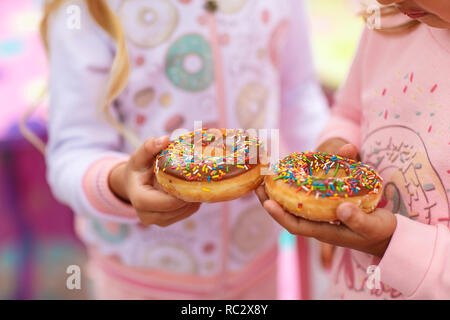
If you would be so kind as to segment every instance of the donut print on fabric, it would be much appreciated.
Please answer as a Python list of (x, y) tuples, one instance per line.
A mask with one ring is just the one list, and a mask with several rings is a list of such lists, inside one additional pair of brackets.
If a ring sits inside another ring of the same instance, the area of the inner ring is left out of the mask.
[(149, 87), (139, 90), (134, 96), (134, 101), (135, 105), (139, 108), (143, 108), (147, 107), (154, 101), (155, 97), (155, 92), (154, 88)]
[(192, 253), (188, 249), (177, 244), (172, 244), (162, 243), (146, 249), (144, 254), (142, 256), (141, 266), (147, 268), (159, 270), (164, 270), (164, 272), (183, 274), (198, 274), (198, 265), (196, 260)]
[(184, 90), (192, 92), (197, 92), (205, 90), (212, 84), (214, 77), (214, 70), (212, 50), (210, 45), (203, 36), (196, 34), (187, 34), (178, 39), (168, 50), (166, 61), (166, 74), (170, 81), (177, 87)]
[(258, 129), (264, 126), (267, 117), (266, 102), (269, 96), (269, 90), (261, 84), (257, 82), (251, 82), (242, 87), (239, 93), (236, 104), (236, 112), (240, 125), (245, 129), (251, 128)]
[(164, 126), (164, 129), (166, 133), (170, 134), (174, 131), (180, 128), (184, 124), (185, 120), (184, 116), (181, 114), (176, 114), (174, 115), (168, 119)]
[(224, 14), (234, 14), (242, 10), (245, 5), (247, 4), (248, 0), (217, 0), (219, 13), (220, 12)]
[(260, 205), (257, 205), (249, 207), (242, 211), (235, 221), (231, 229), (231, 237), (232, 249), (236, 248), (238, 252), (235, 252), (235, 255), (242, 255), (242, 259), (246, 259), (247, 254), (257, 252), (264, 248), (269, 240), (268, 235), (272, 234), (274, 223), (270, 216), (263, 212)]
[(92, 227), (96, 234), (108, 242), (116, 244), (121, 242), (126, 239), (130, 232), (129, 225), (121, 224), (110, 222), (103, 224), (96, 220), (92, 220)]
[(172, 95), (169, 93), (163, 93), (159, 98), (159, 102), (162, 107), (167, 107), (171, 105), (172, 103)]
[[(429, 158), (427, 148), (422, 138), (414, 129), (400, 125), (390, 125), (371, 131), (363, 141), (362, 156), (364, 160), (375, 168), (385, 177), (386, 181), (382, 199), (379, 206), (426, 224), (435, 224), (445, 220), (450, 225), (450, 213), (448, 196), (441, 178)], [(389, 135), (384, 132), (389, 131)]]
[(179, 18), (177, 10), (173, 4), (168, 0), (154, 0), (150, 1), (144, 0), (124, 0), (119, 9), (118, 14), (121, 20), (127, 38), (135, 45), (142, 48), (153, 48), (167, 41), (173, 33), (177, 26)]

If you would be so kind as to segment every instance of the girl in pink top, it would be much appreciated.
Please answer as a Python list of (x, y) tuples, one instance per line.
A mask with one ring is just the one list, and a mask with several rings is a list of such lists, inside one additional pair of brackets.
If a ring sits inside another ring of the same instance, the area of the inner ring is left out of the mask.
[(49, 143), (47, 147), (48, 181), (56, 197), (76, 212), (77, 232), (89, 249), (90, 267), (97, 298), (276, 298), (276, 260), (279, 226), (263, 213), (253, 194), (228, 203), (207, 204), (185, 203), (159, 190), (151, 180), (154, 155), (168, 144), (168, 136), (181, 127), (192, 131), (195, 121), (202, 121), (205, 127), (271, 129), (282, 128), (280, 141), (292, 151), (312, 146), (327, 118), (327, 106), (315, 77), (309, 46), (303, 0), (73, 0), (47, 1), (42, 28), (44, 41), (48, 48), (50, 65), (50, 82)]
[[(359, 154), (363, 161), (375, 167), (385, 180), (383, 196), (378, 208), (369, 216), (350, 203), (344, 203), (338, 207), (337, 214), (343, 225), (312, 222), (297, 218), (283, 211), (277, 203), (266, 199), (262, 188), (257, 192), (271, 216), (292, 233), (316, 238), (324, 242), (338, 246), (334, 254), (329, 298), (338, 299), (450, 299), (450, 209), (449, 205), (450, 187), (450, 84), (449, 80), (450, 62), (450, 2), (446, 0), (412, 0), (400, 1), (384, 0), (378, 2), (396, 7), (383, 8), (381, 12), (399, 10), (409, 17), (398, 15), (381, 18), (381, 30), (365, 30), (347, 80), (339, 93), (329, 122), (321, 137), (319, 150), (355, 157)], [(377, 21), (371, 17), (372, 24)]]

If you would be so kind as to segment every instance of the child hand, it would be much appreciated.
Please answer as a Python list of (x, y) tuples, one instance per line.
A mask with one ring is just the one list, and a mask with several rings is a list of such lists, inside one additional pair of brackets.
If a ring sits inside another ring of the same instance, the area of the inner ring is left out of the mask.
[(340, 156), (356, 160), (360, 158), (357, 148), (353, 145), (348, 143), (344, 140), (339, 138), (334, 138), (326, 141), (320, 145), (317, 149), (317, 151), (340, 155)]
[(337, 209), (337, 215), (339, 219), (343, 224), (339, 225), (333, 225), (327, 222), (321, 222), (309, 221), (286, 212), (274, 200), (266, 200), (263, 204), (264, 207), (274, 219), (288, 231), (292, 234), (315, 238), (320, 241), (334, 245), (354, 249), (382, 258), (387, 248), (393, 233), (396, 227), (396, 218), (390, 211), (383, 209), (377, 209), (369, 215), (365, 213), (352, 203), (342, 203)]
[[(370, 214), (366, 214), (355, 205), (351, 203), (342, 203), (337, 209), (337, 215), (342, 224), (340, 225), (333, 225), (327, 222), (320, 222), (310, 221), (293, 215), (284, 211), (278, 203), (269, 199), (264, 190), (264, 186), (260, 186), (256, 191), (257, 195), (264, 207), (273, 218), (288, 231), (292, 234), (316, 238), (318, 240), (330, 244), (350, 248), (374, 255), (381, 258), (388, 246), (391, 237), (396, 227), (396, 218), (390, 211), (383, 209), (377, 209)], [(355, 146), (348, 144), (344, 141), (339, 139), (332, 139), (323, 144), (319, 149), (321, 151), (339, 154), (349, 158), (357, 158), (357, 150)], [(333, 250), (329, 250), (328, 254), (332, 255)], [(333, 148), (340, 148), (334, 152)]]
[[(333, 138), (335, 139), (330, 139), (321, 144), (317, 149), (322, 152), (327, 152), (333, 154), (337, 154), (341, 156), (356, 160), (360, 158), (356, 147), (352, 144), (348, 144), (345, 140), (337, 138)], [(323, 269), (330, 269), (332, 265), (332, 262), (335, 250), (335, 246), (327, 243), (320, 243), (320, 258)]]
[(324, 242), (320, 242), (320, 260), (322, 267), (326, 270), (327, 270), (331, 269), (332, 265), (333, 255), (334, 257), (335, 246)]
[(187, 218), (198, 210), (201, 204), (197, 203), (189, 203), (174, 197), (161, 190), (154, 177), (153, 168), (156, 154), (168, 145), (169, 141), (168, 137), (163, 137), (159, 138), (150, 138), (138, 149), (133, 153), (128, 162), (122, 164), (114, 168), (110, 174), (109, 178), (110, 188), (117, 196), (133, 205), (142, 223), (146, 225), (150, 225), (155, 224), (162, 227), (168, 226), (174, 223)]

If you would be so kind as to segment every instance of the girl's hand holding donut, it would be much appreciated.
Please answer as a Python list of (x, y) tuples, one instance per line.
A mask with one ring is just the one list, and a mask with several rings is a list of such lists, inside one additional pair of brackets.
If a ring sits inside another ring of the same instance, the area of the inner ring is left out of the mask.
[[(269, 199), (263, 186), (257, 189), (256, 193), (263, 206), (274, 219), (288, 231), (292, 234), (316, 238), (316, 239), (325, 243), (353, 249), (368, 253), (381, 258), (388, 246), (391, 237), (396, 227), (396, 218), (390, 211), (383, 209), (376, 209), (370, 214), (363, 212), (359, 207), (352, 203), (348, 202), (341, 203), (336, 210), (337, 218), (343, 223), (338, 225), (327, 222), (320, 222), (303, 219), (285, 211), (277, 202)], [(326, 142), (321, 147), (326, 147), (329, 149), (321, 149), (329, 152), (333, 152), (333, 148), (339, 148), (338, 154), (350, 158), (357, 158), (357, 150), (355, 146), (347, 144), (344, 140), (335, 139)], [(325, 247), (325, 251), (331, 252), (329, 247)]]
[(264, 207), (274, 219), (288, 231), (292, 234), (315, 238), (320, 241), (334, 245), (358, 250), (381, 258), (386, 250), (396, 226), (396, 218), (390, 211), (383, 209), (377, 209), (370, 214), (366, 214), (353, 204), (349, 203), (344, 203), (339, 206), (337, 210), (337, 214), (342, 224), (338, 225), (333, 225), (327, 222), (316, 222), (297, 217), (284, 211), (279, 204), (272, 200), (267, 199), (263, 189), (259, 188), (257, 191), (258, 196)]
[(154, 178), (153, 169), (156, 155), (169, 144), (169, 137), (161, 137), (159, 138), (150, 138), (139, 148), (133, 153), (128, 161), (117, 166), (111, 171), (109, 178), (109, 184), (112, 191), (121, 199), (132, 204), (136, 211), (142, 223), (146, 225), (150, 225), (154, 224), (163, 227), (169, 226), (174, 223), (187, 218), (198, 210), (201, 204), (197, 203), (187, 203), (170, 195), (159, 189), (159, 186)]
[[(318, 147), (318, 151), (331, 153), (332, 154), (336, 154), (348, 158), (355, 160), (359, 159), (358, 149), (352, 144), (348, 144), (344, 139), (334, 138), (327, 140)], [(320, 257), (321, 263), (323, 268), (327, 269), (331, 268), (334, 254), (335, 246), (321, 241), (320, 246)]]

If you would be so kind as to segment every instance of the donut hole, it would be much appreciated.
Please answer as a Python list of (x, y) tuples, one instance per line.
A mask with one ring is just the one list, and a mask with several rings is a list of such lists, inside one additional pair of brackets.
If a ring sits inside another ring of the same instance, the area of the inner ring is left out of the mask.
[(190, 53), (185, 56), (183, 60), (183, 67), (186, 72), (191, 74), (195, 74), (201, 71), (203, 67), (203, 61), (201, 57), (198, 54), (194, 53)]
[(225, 157), (225, 152), (224, 148), (216, 147), (218, 146), (214, 146), (208, 145), (210, 146), (203, 147), (202, 153), (203, 157), (218, 157), (222, 158)]
[(257, 114), (261, 108), (261, 106), (259, 102), (253, 101), (251, 103), (250, 101), (249, 107), (249, 111), (253, 114)]
[(143, 8), (139, 13), (139, 21), (144, 25), (150, 26), (156, 23), (158, 19), (157, 13), (152, 9), (150, 8)]

